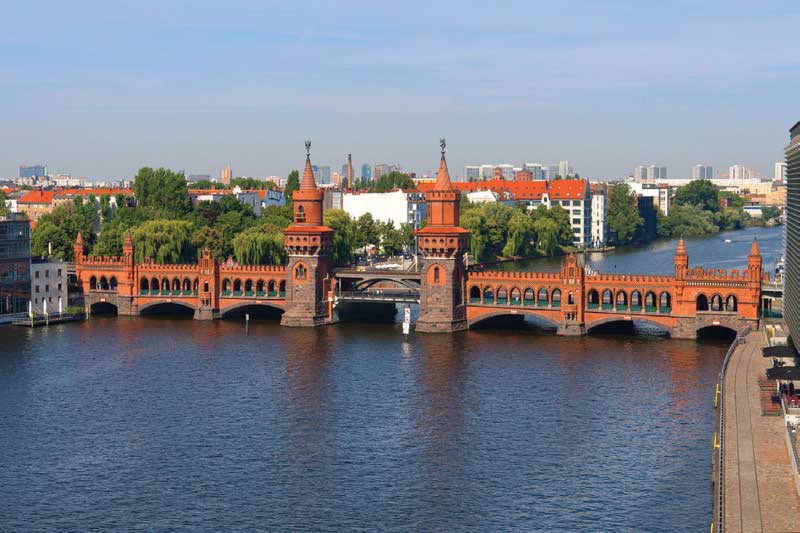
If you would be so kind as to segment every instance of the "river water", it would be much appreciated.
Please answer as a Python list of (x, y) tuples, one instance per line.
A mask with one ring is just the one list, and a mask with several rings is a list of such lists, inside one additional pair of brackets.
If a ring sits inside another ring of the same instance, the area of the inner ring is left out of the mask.
[[(624, 531), (702, 531), (711, 521), (710, 469), (714, 387), (727, 341), (680, 341), (654, 337), (591, 336), (570, 339), (526, 330), (478, 330), (452, 336), (413, 334), (405, 343), (398, 324), (341, 324), (311, 331), (283, 328), (270, 321), (253, 322), (247, 332), (242, 321), (197, 322), (179, 317), (105, 318), (38, 329), (2, 327), (0, 336), (0, 530), (213, 530), (333, 531), (344, 530), (447, 531), (459, 530)], [(768, 260), (778, 253), (781, 230), (750, 230), (732, 234), (732, 245), (714, 244), (720, 237), (686, 243), (693, 264), (740, 267), (755, 233)], [(650, 265), (653, 272), (669, 272), (674, 243), (660, 243), (642, 251), (623, 251), (597, 259), (606, 271), (633, 271), (633, 265)]]

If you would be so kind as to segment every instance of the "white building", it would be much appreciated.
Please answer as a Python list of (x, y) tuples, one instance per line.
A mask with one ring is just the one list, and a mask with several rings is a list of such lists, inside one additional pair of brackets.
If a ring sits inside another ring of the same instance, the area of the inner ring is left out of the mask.
[(44, 260), (38, 261), (34, 258), (31, 264), (31, 303), (33, 312), (38, 314), (60, 312), (64, 311), (68, 303), (68, 297), (67, 262), (52, 260)]
[(774, 167), (774, 174), (773, 181), (786, 181), (787, 164), (781, 161), (779, 162), (775, 162)]
[(366, 213), (370, 213), (374, 220), (384, 222), (392, 221), (397, 229), (403, 223), (411, 224), (417, 229), (426, 217), (426, 206), (422, 193), (415, 191), (407, 191), (398, 190), (384, 193), (346, 193), (342, 195), (342, 209), (355, 219)]
[(474, 203), (478, 203), (497, 202), (499, 196), (498, 194), (488, 190), (481, 190), (467, 193), (467, 197), (468, 201)]
[(628, 183), (628, 184), (632, 191), (639, 196), (652, 197), (654, 204), (666, 217), (669, 213), (669, 207), (670, 189), (668, 185), (646, 184), (636, 182)]
[(464, 167), (464, 181), (479, 181), (481, 178), (481, 167), (474, 165), (469, 165)]
[(592, 192), (591, 222), (591, 248), (599, 248), (605, 246), (608, 239), (607, 202), (605, 190), (601, 192)]

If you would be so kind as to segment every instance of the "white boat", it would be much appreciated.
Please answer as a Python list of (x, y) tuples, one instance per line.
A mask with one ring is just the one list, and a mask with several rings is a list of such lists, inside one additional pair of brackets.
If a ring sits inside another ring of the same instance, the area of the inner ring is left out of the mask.
[(729, 244), (733, 242), (732, 241), (731, 239), (725, 239), (724, 242), (725, 244)]

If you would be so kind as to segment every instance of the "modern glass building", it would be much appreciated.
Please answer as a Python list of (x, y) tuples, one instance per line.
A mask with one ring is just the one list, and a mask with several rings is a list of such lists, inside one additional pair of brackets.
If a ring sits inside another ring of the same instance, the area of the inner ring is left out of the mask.
[(800, 346), (800, 121), (790, 129), (790, 143), (785, 149), (786, 162), (787, 198), (787, 211), (786, 244), (784, 286), (784, 315), (790, 334), (795, 346)]
[(10, 218), (0, 218), (0, 316), (15, 313), (19, 313), (27, 311), (31, 288), (31, 262), (30, 229), (29, 221), (23, 216), (19, 214), (12, 214)]

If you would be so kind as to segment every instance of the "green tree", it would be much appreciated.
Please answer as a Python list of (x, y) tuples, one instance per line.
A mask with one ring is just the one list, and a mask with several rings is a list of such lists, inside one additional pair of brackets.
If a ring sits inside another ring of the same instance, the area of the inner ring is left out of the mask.
[(724, 209), (713, 215), (713, 222), (722, 230), (736, 230), (744, 228), (748, 222), (749, 216), (740, 208), (734, 208), (733, 207)]
[(217, 229), (207, 226), (205, 226), (194, 231), (192, 235), (191, 243), (195, 248), (198, 256), (204, 248), (208, 248), (211, 252), (212, 256), (221, 261), (225, 260), (228, 256), (232, 254), (232, 250), (231, 241), (226, 241), (221, 233)]
[(93, 254), (99, 256), (121, 256), (123, 252), (124, 234), (120, 229), (109, 225), (107, 228), (101, 231), (93, 248)]
[(292, 207), (287, 205), (281, 206), (270, 205), (262, 210), (261, 218), (264, 223), (268, 223), (280, 228), (284, 229), (292, 224), (293, 216)]
[(781, 216), (781, 212), (779, 208), (774, 206), (762, 206), (761, 210), (762, 212), (762, 218), (765, 220), (769, 220), (774, 218), (778, 218)]
[(191, 241), (192, 235), (192, 226), (190, 222), (181, 220), (151, 220), (134, 229), (132, 233), (136, 261), (141, 262), (146, 258), (152, 258), (157, 264), (171, 264), (189, 262), (193, 261), (195, 257)]
[(487, 239), (493, 255), (499, 254), (502, 250), (505, 244), (506, 234), (508, 224), (514, 209), (498, 202), (487, 202), (481, 206), (485, 218)]
[(356, 226), (355, 235), (355, 244), (356, 248), (363, 248), (371, 245), (375, 245), (379, 244), (379, 240), (378, 229), (371, 213), (363, 213), (355, 222)]
[(332, 246), (332, 260), (334, 264), (341, 265), (349, 264), (353, 258), (353, 252), (356, 242), (356, 225), (350, 217), (348, 213), (340, 209), (329, 209), (324, 212), (323, 219), (324, 224), (334, 231)]
[(476, 260), (481, 262), (490, 260), (492, 257), (492, 253), (489, 241), (488, 231), (485, 217), (481, 209), (476, 207), (467, 210), (460, 216), (461, 226), (470, 231), (470, 253)]
[(720, 209), (719, 198), (719, 192), (716, 186), (709, 180), (694, 180), (684, 186), (678, 188), (673, 201), (673, 205), (692, 205), (697, 206), (701, 209), (717, 213)]
[(659, 230), (659, 236), (666, 237), (687, 237), (707, 235), (717, 233), (720, 229), (714, 221), (714, 213), (702, 209), (697, 205), (685, 204), (683, 205), (673, 205), (670, 209), (669, 216), (665, 218), (664, 222)]
[(138, 205), (172, 215), (181, 215), (189, 212), (191, 205), (188, 195), (187, 183), (183, 174), (177, 173), (164, 168), (154, 169), (147, 167), (143, 167), (138, 172), (135, 178), (134, 189)]
[(533, 250), (532, 242), (535, 236), (534, 223), (533, 218), (525, 212), (515, 209), (508, 223), (506, 243), (503, 249), (503, 255), (507, 257), (514, 256), (530, 256)]
[(396, 255), (403, 251), (403, 235), (401, 231), (394, 227), (394, 222), (390, 220), (385, 223), (378, 223), (381, 244), (384, 254), (391, 256)]
[(396, 171), (394, 171), (386, 175), (381, 176), (378, 180), (372, 183), (370, 189), (373, 192), (388, 192), (397, 189), (402, 189), (406, 190), (416, 188), (415, 184), (409, 175)]
[(556, 254), (559, 249), (559, 225), (553, 218), (547, 217), (539, 217), (533, 222), (533, 226), (536, 236), (536, 246), (544, 255), (551, 256)]
[(636, 205), (636, 196), (627, 184), (621, 183), (613, 186), (608, 192), (608, 211), (607, 209), (609, 231), (614, 237), (615, 244), (620, 245), (628, 244), (634, 241), (638, 236), (643, 226), (644, 221), (638, 212)]
[(66, 231), (56, 224), (49, 220), (41, 221), (40, 219), (33, 233), (31, 240), (31, 252), (33, 256), (38, 257), (48, 256), (48, 244), (52, 247), (53, 256), (57, 258), (66, 260), (75, 259), (72, 250), (75, 240), (70, 238)]
[(0, 217), (4, 216), (6, 213), (6, 208), (5, 203), (7, 199), (6, 195), (4, 191), (0, 190)]
[(721, 204), (723, 199), (730, 199), (730, 208), (740, 209), (744, 207), (745, 203), (743, 198), (737, 194), (729, 191), (719, 191), (718, 196)]
[(300, 184), (299, 175), (299, 171), (295, 170), (292, 170), (287, 177), (287, 181), (284, 188), (284, 196), (286, 199), (287, 204), (291, 205), (293, 197), (293, 192), (298, 189)]
[(248, 177), (237, 177), (232, 179), (229, 185), (229, 188), (239, 187), (244, 190), (266, 190), (275, 188), (276, 186), (274, 182), (268, 180), (264, 181)]
[[(91, 252), (95, 239), (95, 219), (96, 213), (93, 206), (83, 203), (81, 197), (76, 197), (73, 202), (61, 204), (50, 213), (44, 215), (39, 218), (37, 225), (32, 234), (32, 255), (42, 255), (47, 253), (47, 243), (51, 242), (54, 256), (68, 260), (74, 260), (74, 245), (78, 232), (82, 233), (84, 242), (87, 247), (87, 252)], [(67, 236), (66, 241), (60, 238), (60, 233), (53, 230), (52, 225), (61, 230)]]
[(248, 265), (271, 264), (287, 264), (288, 258), (284, 244), (282, 229), (270, 224), (262, 224), (247, 229), (236, 235), (233, 240), (233, 249), (236, 260), (241, 264)]

